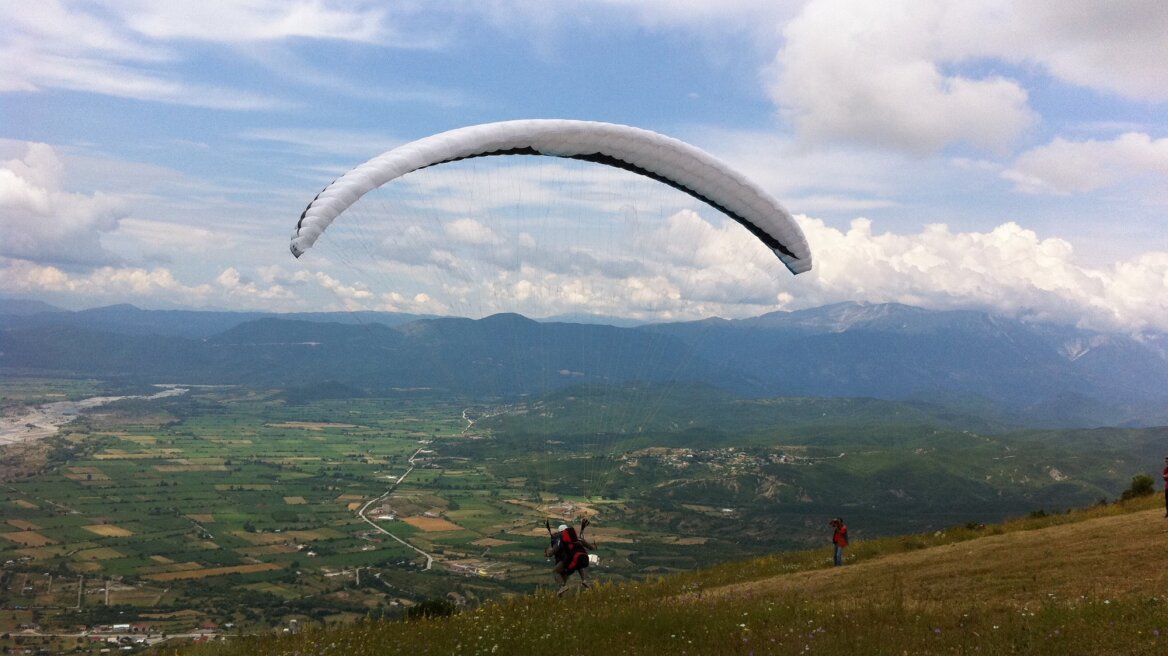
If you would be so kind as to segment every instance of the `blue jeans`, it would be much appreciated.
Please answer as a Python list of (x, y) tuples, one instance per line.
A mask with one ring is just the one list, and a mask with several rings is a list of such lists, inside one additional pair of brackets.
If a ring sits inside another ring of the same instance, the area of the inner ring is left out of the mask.
[(843, 563), (843, 548), (838, 544), (834, 546), (834, 566), (841, 566)]

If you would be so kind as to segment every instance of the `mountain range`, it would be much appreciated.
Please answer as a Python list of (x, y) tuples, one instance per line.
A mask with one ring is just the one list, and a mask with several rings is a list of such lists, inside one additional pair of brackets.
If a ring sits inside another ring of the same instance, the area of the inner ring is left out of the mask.
[(1168, 423), (1168, 335), (1108, 333), (1052, 324), (1026, 322), (980, 312), (930, 310), (898, 304), (845, 303), (792, 312), (777, 312), (747, 319), (648, 324), (635, 327), (533, 320), (510, 313), (475, 320), (374, 312), (285, 314), (141, 309), (126, 304), (73, 312), (36, 304), (0, 301), (0, 367), (10, 372), (73, 374), (138, 383), (234, 384), (279, 387), (345, 386), (367, 391), (419, 389), (484, 398), (542, 394), (571, 385), (682, 381), (709, 385), (746, 398), (781, 396), (850, 397), (922, 401), (1013, 424), (1050, 426), (1161, 425)]

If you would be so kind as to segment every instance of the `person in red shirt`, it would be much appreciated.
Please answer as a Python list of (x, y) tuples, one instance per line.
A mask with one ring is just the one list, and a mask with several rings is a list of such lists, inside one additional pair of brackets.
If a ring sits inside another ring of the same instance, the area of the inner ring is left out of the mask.
[(843, 548), (848, 547), (848, 529), (841, 518), (836, 517), (830, 521), (830, 525), (834, 527), (832, 542), (834, 546), (834, 566), (841, 566), (843, 563)]
[(1165, 506), (1166, 512), (1165, 517), (1168, 518), (1168, 457), (1165, 457), (1165, 467), (1162, 474), (1165, 485)]

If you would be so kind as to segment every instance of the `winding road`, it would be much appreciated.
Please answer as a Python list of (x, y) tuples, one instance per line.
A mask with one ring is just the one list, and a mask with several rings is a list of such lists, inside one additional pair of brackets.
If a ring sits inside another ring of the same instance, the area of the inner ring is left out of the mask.
[(432, 556), (388, 531), (369, 518), (366, 513), (370, 507), (386, 499), (396, 488), (415, 468), (415, 459), (424, 448), (420, 447), (408, 460), (409, 467), (383, 494), (365, 503), (357, 512), (358, 517), (378, 531), (423, 556), (426, 560), (424, 571), (432, 569), (433, 560)]

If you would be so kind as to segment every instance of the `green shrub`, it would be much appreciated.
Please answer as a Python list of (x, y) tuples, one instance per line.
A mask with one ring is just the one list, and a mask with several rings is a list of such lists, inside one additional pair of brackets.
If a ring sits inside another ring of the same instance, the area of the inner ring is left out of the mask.
[(407, 609), (405, 616), (410, 619), (429, 618), (454, 615), (459, 609), (451, 602), (444, 599), (429, 599)]
[(1131, 485), (1128, 489), (1123, 491), (1120, 499), (1124, 500), (1153, 495), (1155, 491), (1154, 486), (1154, 479), (1150, 476), (1146, 474), (1139, 474), (1132, 478)]

